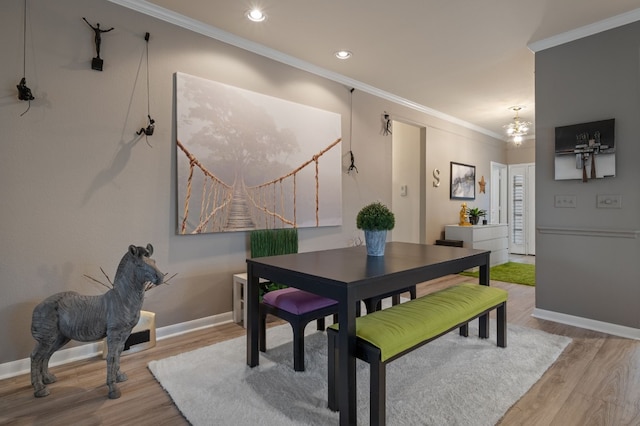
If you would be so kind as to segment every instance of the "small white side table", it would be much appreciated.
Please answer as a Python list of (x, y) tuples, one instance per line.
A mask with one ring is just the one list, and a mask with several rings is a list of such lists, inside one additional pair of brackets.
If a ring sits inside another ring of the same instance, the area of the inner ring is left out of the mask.
[[(236, 323), (242, 323), (243, 327), (246, 328), (247, 314), (244, 304), (245, 290), (245, 286), (247, 282), (247, 273), (239, 273), (233, 275), (233, 321)], [(260, 279), (260, 282), (264, 282), (268, 280)]]

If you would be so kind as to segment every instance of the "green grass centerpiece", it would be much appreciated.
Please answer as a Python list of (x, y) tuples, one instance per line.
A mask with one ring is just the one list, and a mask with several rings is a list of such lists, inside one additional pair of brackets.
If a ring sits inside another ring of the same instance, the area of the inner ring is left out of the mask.
[(356, 221), (357, 228), (364, 230), (368, 256), (383, 256), (386, 242), (386, 235), (388, 230), (392, 230), (395, 225), (395, 217), (392, 211), (385, 205), (380, 202), (374, 202), (367, 205), (361, 209), (357, 216)]

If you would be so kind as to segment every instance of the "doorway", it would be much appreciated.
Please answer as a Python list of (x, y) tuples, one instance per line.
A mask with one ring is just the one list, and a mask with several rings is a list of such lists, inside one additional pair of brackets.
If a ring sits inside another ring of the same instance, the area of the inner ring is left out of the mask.
[(395, 215), (395, 226), (392, 233), (393, 241), (416, 243), (426, 243), (425, 215), (426, 207), (425, 182), (425, 157), (426, 135), (424, 128), (393, 120), (392, 125), (393, 130), (392, 137), (392, 209)]

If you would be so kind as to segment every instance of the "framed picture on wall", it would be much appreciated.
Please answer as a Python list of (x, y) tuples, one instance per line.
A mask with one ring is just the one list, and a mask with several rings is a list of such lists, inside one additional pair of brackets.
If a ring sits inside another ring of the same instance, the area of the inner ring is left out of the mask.
[(454, 162), (450, 162), (450, 199), (467, 200), (475, 200), (475, 166)]

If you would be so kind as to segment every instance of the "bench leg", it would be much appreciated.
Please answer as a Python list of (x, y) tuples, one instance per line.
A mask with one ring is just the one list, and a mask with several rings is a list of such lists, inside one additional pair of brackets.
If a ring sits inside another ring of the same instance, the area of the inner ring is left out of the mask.
[(370, 366), (370, 426), (384, 426), (386, 422), (386, 364), (382, 362), (378, 359), (371, 361)]
[(322, 318), (317, 319), (317, 330), (320, 331), (324, 331), (325, 329), (325, 319), (324, 317)]
[(497, 346), (505, 348), (507, 345), (507, 323), (506, 319), (507, 315), (506, 309), (508, 308), (506, 302), (497, 308)]
[(489, 336), (489, 313), (480, 316), (479, 319), (479, 337), (482, 338), (488, 338)]
[(328, 375), (327, 377), (328, 389), (328, 408), (332, 411), (338, 411), (338, 393), (336, 387), (338, 374), (337, 373), (338, 345), (337, 347), (337, 334), (331, 329), (327, 330), (328, 344), (328, 351), (327, 355), (328, 361), (327, 371)]
[(296, 323), (291, 323), (293, 331), (293, 346), (294, 368), (295, 371), (305, 371), (304, 360), (304, 332), (306, 324)]
[(460, 326), (459, 331), (460, 336), (464, 337), (468, 337), (469, 333), (469, 327), (468, 323), (464, 324), (465, 325)]

